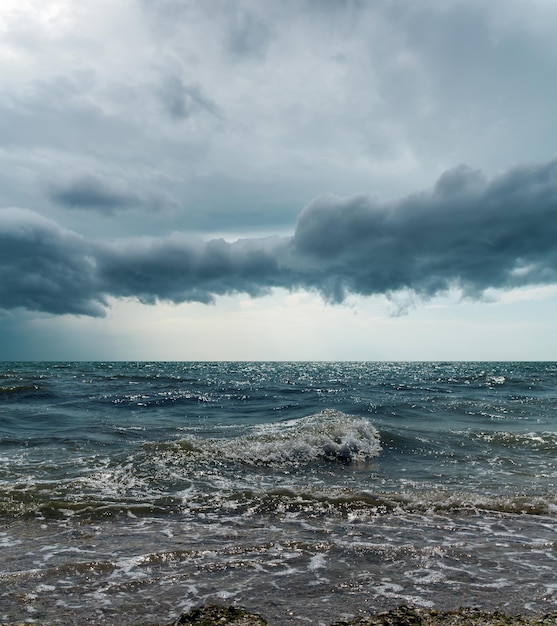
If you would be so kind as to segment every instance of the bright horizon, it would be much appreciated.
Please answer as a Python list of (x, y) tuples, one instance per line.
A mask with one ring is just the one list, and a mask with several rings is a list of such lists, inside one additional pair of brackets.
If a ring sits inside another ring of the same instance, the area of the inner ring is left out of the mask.
[(0, 361), (557, 361), (557, 118), (557, 88), (550, 79), (557, 70), (557, 43), (554, 34), (557, 6), (540, 0), (529, 3), (469, 0), (398, 2), (238, 0), (195, 2), (132, 0), (100, 0), (90, 5), (52, 0), (4, 1), (0, 9), (0, 165)]

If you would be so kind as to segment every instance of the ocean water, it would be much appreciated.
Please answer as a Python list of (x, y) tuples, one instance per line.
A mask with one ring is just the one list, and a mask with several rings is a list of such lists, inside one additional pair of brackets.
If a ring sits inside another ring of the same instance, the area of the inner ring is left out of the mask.
[(54, 624), (163, 624), (190, 608), (209, 602), (241, 605), (266, 617), (271, 624), (323, 624), (405, 604), (446, 609), (468, 606), (531, 614), (557, 610), (557, 363), (1, 363), (0, 370), (0, 621), (48, 622)]

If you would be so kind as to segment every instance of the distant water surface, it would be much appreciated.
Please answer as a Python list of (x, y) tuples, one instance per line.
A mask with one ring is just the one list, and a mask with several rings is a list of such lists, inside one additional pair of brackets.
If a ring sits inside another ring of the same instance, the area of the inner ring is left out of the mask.
[(261, 613), (273, 624), (323, 623), (407, 603), (427, 607), (473, 606), (534, 614), (557, 609), (557, 365), (553, 363), (2, 363), (0, 373), (0, 621), (46, 621), (58, 624), (162, 624), (191, 607), (208, 602), (236, 603)]

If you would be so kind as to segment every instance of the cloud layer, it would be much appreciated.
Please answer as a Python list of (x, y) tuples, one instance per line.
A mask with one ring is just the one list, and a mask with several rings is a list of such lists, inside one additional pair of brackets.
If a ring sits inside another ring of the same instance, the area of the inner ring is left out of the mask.
[(414, 2), (375, 0), (203, 0), (99, 0), (83, 3), (48, 0), (3, 0), (0, 7), (0, 132), (0, 182), (4, 206), (27, 206), (80, 232), (94, 232), (98, 237), (191, 230), (210, 236), (215, 233), (286, 232), (302, 206), (323, 191), (345, 196), (361, 191), (391, 198), (427, 186), (445, 169), (459, 162), (473, 163), (491, 175), (521, 161), (551, 159), (555, 153), (557, 86), (551, 78), (557, 71), (557, 40), (554, 35), (557, 5), (543, 0), (524, 3), (506, 0), (421, 0)]
[(391, 294), (407, 289), (425, 298), (458, 286), (467, 296), (479, 298), (486, 289), (557, 283), (557, 159), (546, 163), (518, 167), (490, 180), (478, 171), (462, 166), (446, 171), (431, 190), (384, 203), (366, 196), (343, 198), (330, 195), (318, 197), (300, 212), (293, 236), (243, 239), (230, 243), (222, 239), (200, 240), (181, 233), (158, 237), (111, 240), (87, 239), (32, 211), (14, 208), (0, 210), (0, 307), (7, 309), (22, 308), (56, 314), (103, 315), (109, 298), (131, 297), (146, 303), (195, 301), (209, 303), (222, 294), (244, 293), (257, 297), (276, 287), (318, 290), (327, 301), (340, 302), (349, 294)]
[[(386, 205), (363, 196), (341, 200), (333, 197), (319, 198), (303, 210), (299, 218), (293, 242), (297, 253), (310, 261), (319, 278), (314, 284), (333, 300), (342, 300), (345, 290), (366, 295), (409, 289), (423, 296), (430, 296), (456, 285), (468, 295), (477, 297), (487, 288), (515, 287), (522, 284), (554, 282), (557, 275), (557, 160), (543, 165), (518, 168), (490, 181), (486, 180), (480, 172), (461, 166), (443, 173), (431, 192), (412, 195)], [(335, 290), (327, 291), (332, 279)]]

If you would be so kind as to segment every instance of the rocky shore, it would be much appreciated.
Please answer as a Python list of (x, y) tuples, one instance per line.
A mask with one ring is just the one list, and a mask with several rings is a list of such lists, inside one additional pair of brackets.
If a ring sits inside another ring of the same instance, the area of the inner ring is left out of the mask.
[[(348, 621), (338, 621), (330, 626), (512, 626), (557, 626), (557, 612), (540, 617), (509, 616), (498, 612), (488, 613), (473, 609), (462, 609), (444, 612), (403, 606), (389, 611)], [(264, 618), (237, 607), (204, 606), (181, 616), (169, 626), (211, 626), (215, 625), (256, 626), (269, 626)]]
[[(440, 611), (402, 606), (392, 610), (351, 620), (334, 622), (331, 626), (557, 626), (557, 611), (543, 616), (529, 617), (517, 615), (508, 615), (498, 612), (485, 612), (475, 609), (465, 608), (453, 611)], [(240, 607), (208, 605), (193, 610), (182, 615), (167, 626), (280, 626), (280, 624), (271, 625), (261, 616), (250, 612)], [(29, 626), (28, 622), (12, 623), (1, 623), (0, 626)], [(33, 626), (49, 626), (49, 624), (33, 622)], [(119, 626), (116, 622), (112, 626)], [(163, 626), (153, 624), (149, 626)]]

